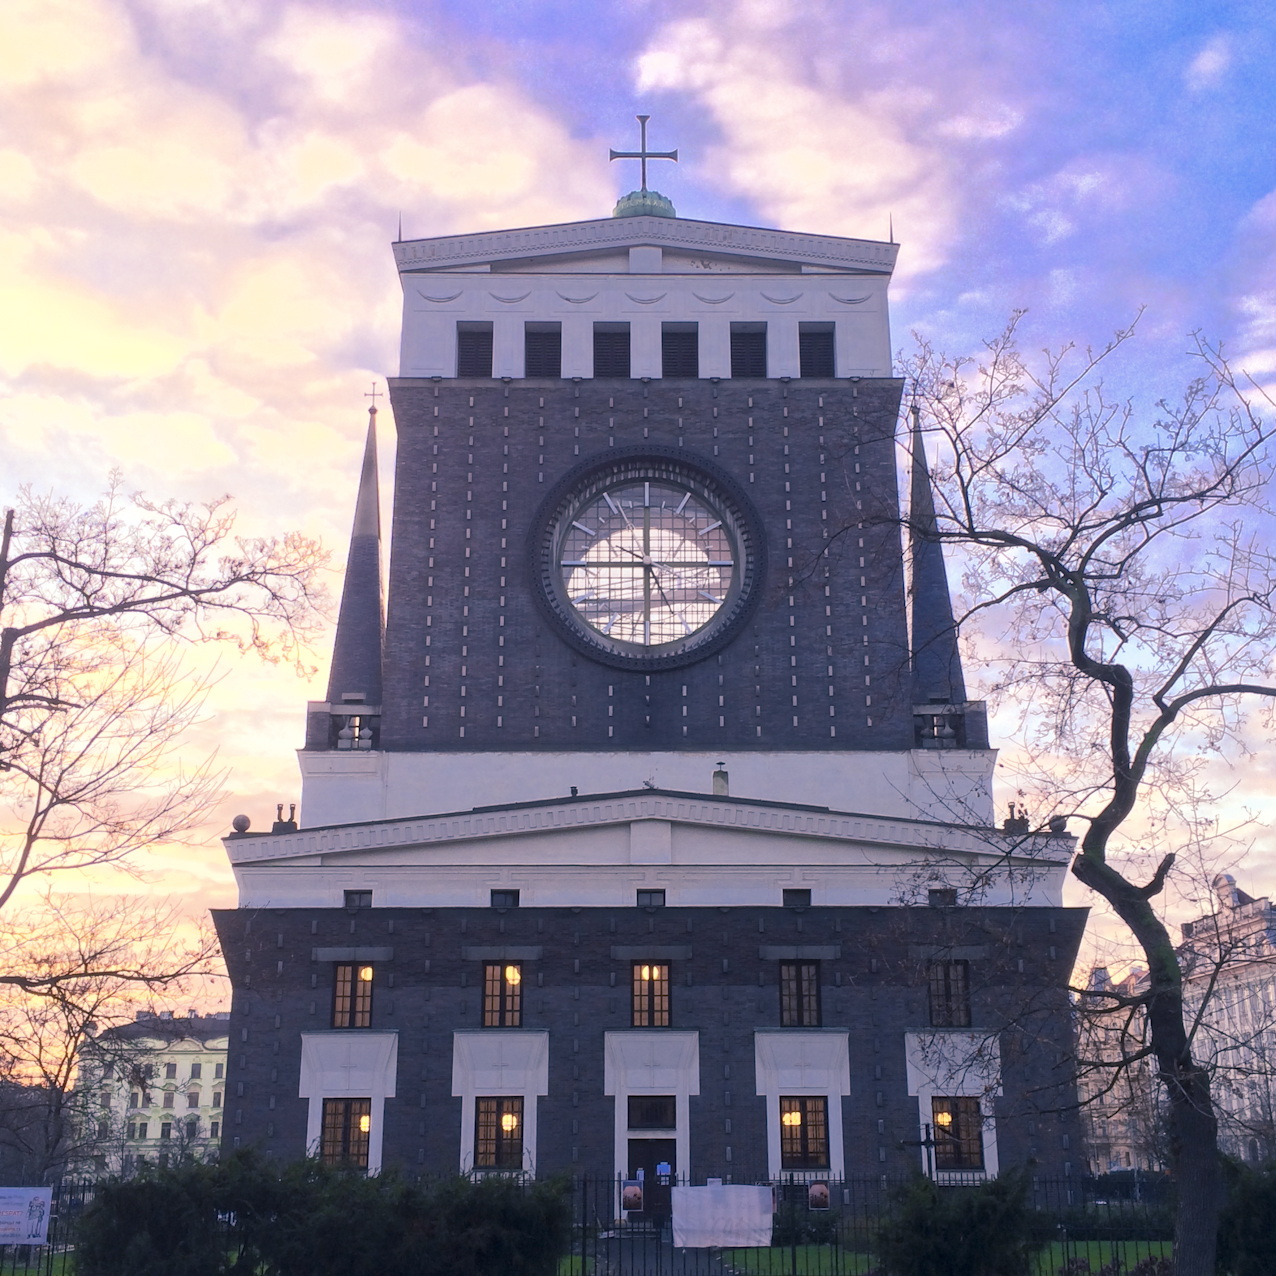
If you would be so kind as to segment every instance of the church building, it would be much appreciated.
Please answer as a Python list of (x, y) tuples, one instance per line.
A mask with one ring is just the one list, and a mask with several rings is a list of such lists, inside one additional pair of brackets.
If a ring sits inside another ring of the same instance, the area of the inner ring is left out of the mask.
[(326, 699), (307, 706), (299, 818), (258, 833), (243, 816), (226, 840), (240, 905), (214, 914), (233, 988), (223, 1144), (348, 1165), (434, 1173), (501, 1171), (746, 1182), (896, 1175), (917, 1167), (950, 1182), (1029, 1163), (1048, 1176), (1072, 1172), (1068, 982), (1086, 917), (1061, 901), (1073, 838), (994, 817), (994, 764), (983, 703), (967, 700), (921, 436), (913, 437), (906, 518), (897, 479), (902, 381), (893, 374), (887, 299), (897, 244), (689, 220), (646, 186), (645, 120), (642, 186), (601, 220), (395, 242), (404, 305), (399, 375), (389, 380), (396, 462), (385, 596), (376, 450), (381, 415), (372, 408)]

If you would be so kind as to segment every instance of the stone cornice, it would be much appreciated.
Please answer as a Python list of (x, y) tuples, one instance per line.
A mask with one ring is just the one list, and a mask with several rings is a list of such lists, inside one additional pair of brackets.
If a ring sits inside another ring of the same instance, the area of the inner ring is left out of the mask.
[(522, 258), (651, 245), (872, 272), (891, 275), (898, 252), (897, 244), (670, 218), (638, 217), (598, 220), (398, 242), (392, 245), (399, 272), (438, 270)]
[(927, 856), (996, 857), (1008, 866), (1067, 864), (1075, 839), (1069, 836), (1011, 835), (1001, 831), (745, 801), (655, 793), (573, 799), (450, 814), (320, 828), (287, 834), (230, 836), (222, 840), (232, 864), (273, 863), (301, 857), (415, 846), (436, 848), (463, 842), (621, 825), (643, 820), (661, 820), (680, 824), (866, 845)]

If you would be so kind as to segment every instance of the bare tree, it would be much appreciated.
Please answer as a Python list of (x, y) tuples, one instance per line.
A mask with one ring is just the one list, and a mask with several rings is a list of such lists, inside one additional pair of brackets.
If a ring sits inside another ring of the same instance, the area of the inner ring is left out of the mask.
[(10, 904), (22, 883), (107, 865), (134, 871), (139, 850), (180, 839), (200, 824), (219, 795), (219, 778), (207, 762), (184, 768), (176, 755), (179, 739), (198, 717), (209, 683), (182, 667), (180, 644), (218, 642), (272, 660), (300, 661), (319, 621), (324, 596), (316, 581), (326, 555), (308, 538), (248, 539), (233, 536), (234, 516), (223, 499), (203, 506), (124, 497), (116, 479), (100, 502), (88, 506), (22, 489), (16, 508), (7, 512), (0, 541), (0, 910)]
[[(1263, 397), (1238, 381), (1219, 349), (1197, 338), (1192, 351), (1200, 370), (1176, 401), (1162, 400), (1148, 413), (1110, 396), (1099, 374), (1134, 333), (1131, 327), (1099, 351), (1050, 350), (1031, 363), (1018, 351), (1018, 315), (977, 359), (944, 357), (922, 339), (906, 364), (922, 433), (939, 458), (933, 469), (937, 520), (909, 530), (953, 547), (964, 569), (966, 634), (986, 628), (980, 654), (1001, 661), (993, 697), (1022, 707), (1022, 742), (1055, 794), (1047, 815), (1080, 817), (1084, 830), (1071, 871), (1108, 902), (1138, 943), (1147, 966), (1146, 987), (1086, 993), (1118, 1013), (1146, 1015), (1147, 1043), (1131, 1045), (1129, 1063), (1151, 1057), (1166, 1093), (1170, 1163), (1180, 1189), (1174, 1253), (1179, 1276), (1212, 1274), (1220, 1188), (1217, 1127), (1208, 1071), (1192, 1051), (1196, 1023), (1186, 1011), (1181, 960), (1156, 904), (1176, 863), (1172, 842), (1177, 796), (1199, 783), (1200, 759), (1241, 744), (1246, 702), (1276, 697), (1272, 665), (1275, 628), (1276, 562), (1270, 552), (1270, 428), (1257, 411)], [(1157, 847), (1155, 866), (1143, 867), (1147, 845)]]
[(90, 1161), (105, 1141), (122, 1133), (122, 1114), (100, 1109), (94, 1102), (97, 1093), (77, 1085), (86, 1053), (92, 1053), (95, 1068), (125, 1071), (136, 1061), (137, 1047), (129, 1038), (105, 1033), (104, 1029), (132, 1021), (135, 1011), (156, 996), (171, 996), (193, 979), (212, 973), (219, 949), (207, 925), (190, 944), (174, 940), (181, 918), (177, 907), (122, 896), (106, 904), (66, 904), (48, 895), (42, 908), (11, 912), (0, 935), (0, 968), (8, 973), (0, 988), (0, 1141), (33, 1182), (46, 1182), (70, 1165)]

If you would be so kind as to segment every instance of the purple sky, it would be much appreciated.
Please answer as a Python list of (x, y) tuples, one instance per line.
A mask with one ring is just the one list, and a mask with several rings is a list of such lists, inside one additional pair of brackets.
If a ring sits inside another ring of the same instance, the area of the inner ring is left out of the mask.
[[(883, 238), (891, 217), (902, 248), (892, 303), (896, 347), (916, 327), (950, 350), (968, 350), (1026, 306), (1028, 345), (1099, 342), (1145, 305), (1147, 314), (1122, 378), (1129, 392), (1172, 393), (1185, 374), (1186, 334), (1200, 327), (1262, 379), (1276, 372), (1276, 107), (1271, 81), (1276, 25), (1270, 5), (1177, 3), (941, 3), (640, 2), (278, 4), (235, 0), (7, 0), (0, 15), (0, 494), (22, 480), (90, 494), (117, 465), (130, 485), (158, 495), (234, 494), (252, 531), (306, 528), (344, 553), (369, 384), (395, 372), (399, 296), (388, 245), (401, 213), (406, 237), (601, 216), (636, 182), (635, 165), (607, 164), (607, 146), (632, 147), (637, 110), (651, 113), (651, 144), (681, 150), (681, 163), (654, 165), (651, 180), (685, 216)], [(293, 758), (309, 689), (280, 673), (235, 666), (217, 692), (216, 715), (195, 747), (216, 743), (234, 772), (226, 814), (245, 807), (259, 819), (297, 791)], [(159, 866), (162, 881), (231, 898), (221, 848)]]

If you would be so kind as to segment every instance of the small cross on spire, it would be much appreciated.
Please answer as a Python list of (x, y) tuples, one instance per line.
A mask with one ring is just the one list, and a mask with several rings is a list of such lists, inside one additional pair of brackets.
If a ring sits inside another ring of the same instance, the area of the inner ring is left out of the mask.
[(370, 411), (375, 413), (377, 411), (376, 406), (376, 401), (377, 397), (383, 396), (383, 392), (378, 391), (374, 380), (370, 392), (365, 392), (364, 397), (368, 397), (372, 399), (372, 403), (370, 407)]
[(609, 161), (621, 158), (639, 159), (641, 163), (641, 191), (647, 192), (647, 160), (653, 158), (663, 158), (678, 162), (678, 151), (662, 152), (651, 152), (647, 151), (646, 134), (647, 122), (651, 116), (641, 114), (636, 116), (640, 124), (640, 150), (636, 152), (623, 152), (612, 149), (609, 152)]

